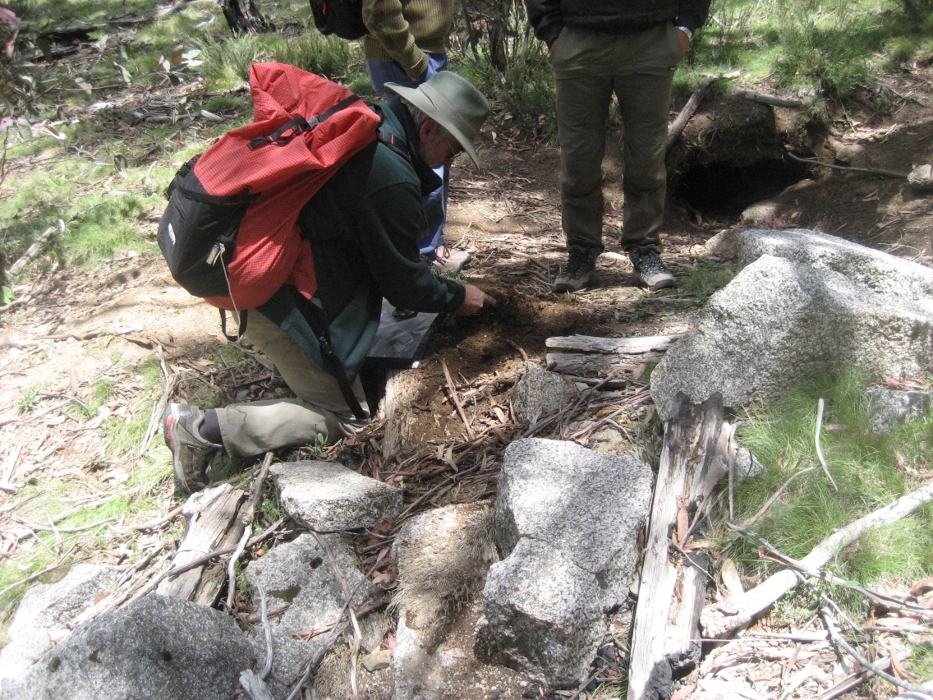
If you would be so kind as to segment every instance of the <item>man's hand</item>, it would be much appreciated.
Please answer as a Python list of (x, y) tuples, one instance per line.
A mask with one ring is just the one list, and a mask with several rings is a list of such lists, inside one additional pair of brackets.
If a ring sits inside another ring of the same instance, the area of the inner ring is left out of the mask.
[(465, 298), (463, 303), (456, 313), (459, 316), (473, 315), (480, 311), (484, 306), (497, 307), (497, 301), (493, 298), (474, 285), (468, 284), (463, 286), (465, 287)]

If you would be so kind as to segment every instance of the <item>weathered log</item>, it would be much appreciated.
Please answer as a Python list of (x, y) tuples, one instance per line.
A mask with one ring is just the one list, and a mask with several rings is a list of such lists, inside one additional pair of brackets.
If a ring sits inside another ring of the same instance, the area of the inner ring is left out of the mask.
[(655, 363), (661, 360), (661, 355), (653, 353), (633, 356), (629, 355), (617, 355), (570, 353), (547, 353), (546, 358), (546, 365), (548, 370), (564, 374), (584, 376), (603, 376), (613, 370), (633, 371), (640, 365), (644, 363)]
[[(173, 568), (177, 568), (215, 550), (236, 547), (244, 528), (238, 513), (240, 504), (246, 493), (225, 483), (193, 495), (187, 502), (183, 511), (187, 521), (185, 537), (173, 561)], [(157, 589), (158, 593), (206, 605), (214, 605), (226, 578), (223, 566), (204, 564), (169, 580), (163, 580)]]
[(689, 671), (699, 660), (700, 647), (697, 641), (697, 623), (705, 598), (708, 558), (704, 551), (689, 551), (690, 535), (715, 485), (726, 473), (724, 461), (718, 458), (717, 445), (722, 427), (723, 410), (722, 397), (717, 393), (698, 406), (690, 403), (684, 394), (678, 394), (676, 416), (667, 423), (650, 520), (634, 622), (628, 696), (634, 700), (658, 700), (670, 697), (672, 677)]
[(549, 338), (545, 341), (547, 348), (611, 354), (632, 355), (646, 353), (653, 351), (658, 352), (666, 351), (674, 341), (680, 338), (685, 334), (673, 334), (656, 336), (615, 338), (609, 338), (586, 336), (581, 335)]
[[(722, 638), (748, 624), (756, 617), (797, 586), (800, 580), (799, 573), (786, 569), (775, 574), (744, 594), (704, 608), (701, 614), (700, 622), (705, 638)], [(856, 541), (864, 533), (874, 528), (896, 522), (912, 513), (921, 506), (933, 500), (933, 481), (884, 507), (860, 518), (844, 528), (835, 532), (817, 545), (799, 564), (801, 569), (812, 575), (818, 575), (820, 568), (835, 557), (841, 549)]]

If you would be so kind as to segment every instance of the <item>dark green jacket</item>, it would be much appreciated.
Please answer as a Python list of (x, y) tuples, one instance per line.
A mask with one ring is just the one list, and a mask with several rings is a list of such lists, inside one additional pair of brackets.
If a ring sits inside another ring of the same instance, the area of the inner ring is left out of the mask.
[(705, 23), (708, 15), (710, 0), (525, 0), (530, 24), (534, 29), (535, 35), (549, 46), (557, 37), (564, 26), (568, 26), (614, 34), (628, 34), (638, 32), (662, 23), (671, 22), (694, 31)]
[[(462, 284), (436, 277), (419, 255), (418, 240), (428, 228), (421, 198), (441, 185), (439, 178), (418, 155), (417, 138), (410, 116), (398, 98), (390, 98), (389, 104), (381, 105), (383, 120), (382, 128), (400, 139), (411, 155), (410, 160), (380, 141), (369, 146), (341, 167), (302, 210), (298, 222), (302, 235), (311, 241), (318, 287), (315, 299), (320, 301), (329, 324), (332, 345), (352, 381), (371, 346), (379, 323), (383, 296), (396, 307), (423, 312), (455, 312), (462, 304), (466, 293)], [(263, 308), (263, 312), (279, 324), (290, 310)], [(313, 342), (309, 353), (314, 361), (324, 366), (317, 342)]]

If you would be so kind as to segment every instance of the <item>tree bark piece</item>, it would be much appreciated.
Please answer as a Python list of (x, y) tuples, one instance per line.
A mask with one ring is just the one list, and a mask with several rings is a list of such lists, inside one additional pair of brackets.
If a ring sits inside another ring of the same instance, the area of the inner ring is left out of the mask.
[(661, 355), (653, 353), (648, 353), (638, 356), (616, 355), (598, 355), (578, 353), (546, 353), (546, 365), (549, 370), (563, 374), (586, 376), (603, 376), (614, 370), (619, 370), (632, 372), (640, 365), (644, 363), (655, 363), (661, 360)]
[(660, 352), (666, 351), (677, 339), (681, 338), (684, 334), (637, 337), (608, 338), (579, 335), (563, 337), (551, 337), (546, 340), (546, 348), (614, 354), (636, 355), (653, 351)]
[(641, 364), (658, 362), (662, 355), (682, 334), (621, 338), (606, 338), (586, 336), (552, 337), (545, 340), (548, 348), (572, 351), (564, 353), (547, 353), (546, 360), (548, 369), (562, 374), (579, 377), (603, 376), (614, 371), (635, 371)]
[[(244, 492), (227, 484), (222, 484), (193, 495), (185, 505), (183, 512), (187, 520), (185, 537), (173, 561), (174, 569), (217, 549), (235, 548), (243, 532), (243, 524), (238, 514), (240, 504), (244, 497)], [(158, 593), (210, 606), (215, 602), (226, 577), (222, 566), (212, 566), (206, 563), (172, 579), (162, 581), (157, 590)]]
[[(797, 585), (800, 579), (794, 571), (786, 569), (773, 575), (758, 586), (742, 595), (704, 608), (699, 619), (705, 638), (722, 638), (746, 625)], [(821, 567), (831, 560), (840, 550), (858, 540), (860, 536), (871, 529), (896, 522), (912, 513), (923, 505), (933, 500), (933, 481), (924, 486), (857, 520), (823, 540), (800, 562), (801, 568), (813, 575), (817, 575)]]
[(698, 406), (690, 403), (684, 394), (678, 394), (676, 416), (667, 423), (650, 520), (635, 616), (629, 677), (629, 697), (633, 700), (653, 700), (670, 697), (672, 673), (686, 670), (699, 660), (700, 649), (697, 641), (697, 621), (705, 598), (708, 558), (704, 551), (685, 552), (692, 531), (715, 485), (726, 473), (723, 460), (718, 458), (717, 446), (723, 418), (722, 396), (717, 393)]

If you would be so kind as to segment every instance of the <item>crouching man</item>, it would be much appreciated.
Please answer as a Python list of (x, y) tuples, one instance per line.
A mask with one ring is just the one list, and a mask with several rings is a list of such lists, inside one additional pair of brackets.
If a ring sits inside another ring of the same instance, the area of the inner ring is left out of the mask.
[(392, 135), (391, 143), (382, 138), (347, 161), (302, 210), (297, 224), (312, 246), (317, 290), (310, 301), (295, 288), (286, 284), (265, 306), (249, 311), (246, 337), (275, 363), (296, 398), (237, 404), (207, 411), (175, 402), (165, 406), (163, 435), (173, 454), (174, 477), (180, 490), (189, 493), (204, 487), (213, 455), (221, 448), (234, 457), (251, 457), (275, 449), (312, 444), (320, 434), (335, 440), (357, 432), (367, 423), (369, 408), (357, 373), (372, 344), (379, 322), (383, 297), (398, 308), (427, 312), (451, 312), (469, 316), (497, 302), (477, 287), (436, 277), (419, 255), (418, 242), (428, 228), (421, 198), (441, 185), (434, 169), (447, 166), (463, 151), (478, 165), (474, 142), (490, 110), (487, 100), (472, 84), (452, 72), (441, 72), (415, 89), (387, 83), (393, 94), (383, 106), (383, 128)]

